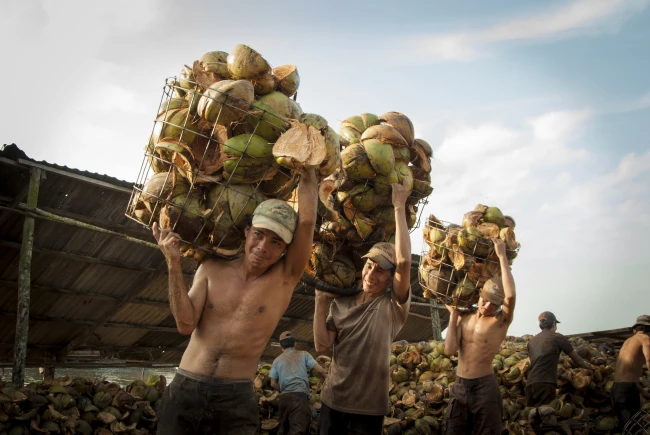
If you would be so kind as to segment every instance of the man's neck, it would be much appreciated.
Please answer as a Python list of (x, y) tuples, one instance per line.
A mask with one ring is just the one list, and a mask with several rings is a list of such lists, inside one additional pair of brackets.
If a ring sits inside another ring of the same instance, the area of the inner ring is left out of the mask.
[(269, 268), (254, 267), (247, 261), (245, 257), (243, 257), (242, 262), (243, 269), (244, 275), (244, 281), (253, 281), (258, 278), (266, 272)]

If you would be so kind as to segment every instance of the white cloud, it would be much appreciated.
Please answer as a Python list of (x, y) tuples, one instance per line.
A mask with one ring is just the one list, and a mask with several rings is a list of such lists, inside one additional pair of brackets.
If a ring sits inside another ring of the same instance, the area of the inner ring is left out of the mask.
[(566, 37), (587, 29), (595, 27), (600, 31), (609, 29), (630, 15), (643, 9), (648, 5), (649, 0), (578, 0), (549, 13), (545, 13), (526, 18), (519, 18), (484, 29), (475, 31), (413, 37), (410, 42), (417, 53), (425, 57), (451, 61), (464, 61), (471, 60), (486, 54), (485, 47), (498, 42), (511, 41), (535, 40), (556, 37)]

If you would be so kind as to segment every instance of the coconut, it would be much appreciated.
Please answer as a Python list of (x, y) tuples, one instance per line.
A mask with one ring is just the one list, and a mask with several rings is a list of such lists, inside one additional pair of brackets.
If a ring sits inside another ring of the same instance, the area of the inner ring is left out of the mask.
[(462, 225), (462, 226), (466, 228), (471, 226), (472, 227), (476, 227), (479, 223), (483, 216), (483, 213), (476, 211), (470, 211), (463, 216)]
[(457, 284), (453, 292), (452, 297), (455, 305), (461, 306), (462, 305), (466, 306), (470, 306), (478, 300), (475, 284), (465, 277)]
[(251, 111), (244, 117), (241, 123), (235, 128), (236, 134), (249, 133), (253, 133), (265, 139), (269, 142), (273, 143), (279, 138), (281, 134), (287, 130), (288, 126), (287, 122), (278, 116), (276, 112), (268, 105), (259, 101), (253, 101)]
[(414, 128), (412, 123), (409, 118), (405, 115), (401, 113), (397, 112), (387, 112), (379, 117), (379, 121), (383, 123), (387, 124), (393, 127), (403, 136), (407, 143), (407, 146), (411, 146), (414, 141)]
[(513, 229), (514, 231), (516, 224), (514, 220), (511, 216), (504, 216), (505, 223), (504, 225)]
[(231, 123), (240, 119), (246, 115), (249, 108), (254, 99), (254, 87), (249, 81), (243, 80), (223, 80), (213, 84), (205, 91), (198, 104), (197, 113), (203, 118), (212, 123), (217, 123), (221, 125), (227, 126)]
[(282, 65), (273, 69), (273, 73), (278, 81), (278, 87), (279, 91), (290, 97), (296, 93), (298, 89), (300, 82), (300, 78), (297, 69), (295, 65)]
[(270, 161), (272, 156), (273, 144), (270, 143), (264, 138), (254, 134), (243, 134), (232, 137), (224, 143), (224, 152), (226, 155), (239, 157), (240, 156), (248, 156), (259, 161), (261, 163)]
[(341, 163), (341, 156), (339, 136), (331, 127), (328, 127), (324, 136), (325, 139), (326, 155), (319, 169), (320, 176), (323, 178), (328, 176), (334, 173)]
[(383, 143), (375, 139), (362, 140), (362, 144), (370, 162), (374, 170), (379, 174), (388, 176), (394, 168), (395, 160), (391, 145)]
[(484, 214), (483, 218), (484, 222), (492, 223), (497, 225), (501, 228), (505, 226), (505, 218), (503, 214), (499, 208), (495, 207), (487, 207)]
[(298, 176), (294, 173), (290, 175), (287, 170), (283, 169), (284, 170), (278, 170), (273, 177), (269, 180), (262, 181), (259, 186), (260, 191), (266, 196), (272, 198), (284, 199), (285, 201), (289, 199), (293, 190), (297, 187), (299, 180)]
[(350, 288), (354, 283), (356, 275), (356, 269), (353, 262), (346, 256), (338, 254), (337, 253), (329, 266), (329, 270), (324, 271), (322, 275), (324, 281), (329, 284), (333, 285), (340, 288)]
[(397, 174), (398, 183), (404, 185), (410, 191), (412, 190), (414, 181), (412, 173), (406, 162), (400, 161), (395, 161), (395, 170)]
[(233, 49), (227, 57), (227, 66), (229, 71), (233, 78), (238, 79), (252, 79), (264, 75), (272, 70), (266, 60), (256, 51), (248, 46), (240, 44)]
[(276, 77), (272, 73), (268, 73), (256, 78), (250, 80), (254, 87), (255, 95), (265, 95), (275, 91), (278, 85)]
[(199, 58), (199, 61), (202, 65), (206, 65), (214, 63), (219, 63), (226, 64), (227, 62), (228, 53), (221, 51), (212, 51), (204, 54)]
[(302, 113), (302, 111), (296, 103), (284, 94), (278, 91), (274, 91), (260, 97), (258, 101), (267, 105), (273, 109), (278, 116), (284, 119), (297, 119)]
[(159, 222), (161, 228), (171, 228), (174, 232), (178, 233), (183, 240), (193, 242), (199, 241), (202, 235), (207, 236), (206, 222), (203, 218), (209, 214), (209, 211), (205, 210), (202, 204), (202, 199), (200, 195), (195, 189), (187, 193), (183, 193), (171, 198), (168, 203), (161, 208)]
[[(408, 147), (406, 140), (400, 133), (398, 130), (387, 124), (382, 124), (369, 127), (361, 134), (361, 142), (370, 139), (374, 139), (380, 142), (392, 145), (398, 147)], [(410, 155), (407, 150), (407, 162)]]
[(188, 107), (181, 109), (176, 109), (168, 110), (160, 115), (157, 119), (150, 140), (150, 146), (156, 146), (154, 145), (163, 139), (179, 140), (185, 143), (191, 143), (195, 138), (198, 131), (198, 126), (190, 117)]
[(278, 164), (291, 169), (298, 169), (304, 167), (315, 167), (321, 164), (326, 155), (326, 150), (325, 139), (315, 127), (291, 119), (289, 123), (291, 127), (284, 133), (280, 137), (273, 147), (272, 152)]
[(419, 269), (420, 282), (422, 286), (430, 291), (434, 296), (439, 295), (449, 295), (449, 289), (455, 288), (454, 279), (455, 277), (453, 268), (442, 264), (439, 268), (429, 269), (421, 267)]
[(364, 147), (359, 144), (354, 144), (345, 148), (341, 153), (341, 160), (343, 169), (346, 175), (351, 178), (375, 178), (376, 172), (371, 164)]
[(157, 116), (158, 117), (169, 111), (177, 109), (188, 108), (189, 104), (187, 100), (183, 98), (171, 98), (162, 102), (159, 108)]
[(512, 227), (503, 227), (499, 233), (499, 237), (503, 240), (506, 246), (510, 250), (514, 250), (518, 248), (519, 244), (515, 238), (515, 234)]
[(464, 229), (458, 233), (458, 243), (463, 252), (473, 255), (484, 257), (489, 254), (492, 245), (489, 240), (485, 238), (479, 230), (471, 226)]

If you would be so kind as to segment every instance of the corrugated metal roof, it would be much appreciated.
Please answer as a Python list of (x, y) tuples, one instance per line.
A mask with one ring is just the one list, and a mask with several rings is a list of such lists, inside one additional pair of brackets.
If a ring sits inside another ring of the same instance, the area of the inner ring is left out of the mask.
[[(163, 257), (159, 250), (136, 244), (102, 233), (37, 218), (31, 274), (32, 284), (28, 354), (28, 364), (42, 364), (46, 355), (56, 354), (73, 343), (86, 349), (98, 348), (105, 357), (160, 363), (179, 363), (182, 353), (170, 349), (185, 345), (189, 339), (175, 331), (175, 323), (167, 305), (167, 277)], [(129, 198), (130, 183), (110, 177), (72, 169), (44, 162), (35, 162), (45, 168), (55, 168), (55, 172), (46, 171), (46, 179), (41, 183), (38, 201), (38, 208), (111, 228), (116, 228), (145, 240), (154, 242), (150, 233), (124, 215)], [(0, 210), (0, 313), (0, 364), (11, 362), (16, 321), (17, 277), (23, 222), (23, 215)], [(16, 207), (14, 202), (25, 202), (31, 161), (19, 149), (7, 147), (0, 152), (0, 205)], [(300, 283), (288, 308), (273, 334), (275, 341), (283, 330), (292, 329), (299, 343), (298, 348), (313, 351), (313, 328), (311, 322), (314, 310), (313, 289)], [(429, 307), (412, 306), (413, 313), (397, 338), (412, 341), (428, 340), (433, 336)], [(280, 354), (280, 348), (269, 343), (261, 358), (267, 362)], [(183, 267), (189, 285), (194, 266), (191, 260), (183, 260)], [(413, 276), (413, 294), (421, 296), (416, 271)], [(439, 312), (444, 327), (447, 312), (443, 310)], [(94, 185), (88, 179), (103, 182)], [(111, 183), (114, 188), (101, 183)]]

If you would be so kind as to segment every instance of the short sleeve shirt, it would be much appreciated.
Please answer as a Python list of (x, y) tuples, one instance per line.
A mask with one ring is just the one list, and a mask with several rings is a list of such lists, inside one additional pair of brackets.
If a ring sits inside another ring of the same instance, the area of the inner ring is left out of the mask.
[(528, 344), (528, 350), (530, 361), (530, 366), (527, 375), (527, 384), (538, 383), (557, 383), (557, 367), (561, 351), (568, 355), (573, 352), (573, 348), (567, 338), (561, 334), (548, 330), (544, 330), (532, 338)]
[(357, 296), (338, 297), (333, 300), (327, 320), (327, 328), (338, 333), (333, 345), (333, 356), (329, 370), (329, 374), (321, 390), (321, 401), (331, 408), (341, 412), (369, 415), (386, 415), (389, 410), (389, 401), (388, 394), (390, 378), (389, 373), (389, 363), (392, 341), (406, 322), (410, 305), (410, 289), (407, 301), (402, 304), (398, 303), (396, 296), (392, 290), (388, 290), (385, 294), (367, 303), (357, 304)]
[(281, 393), (301, 393), (309, 396), (310, 392), (309, 383), (309, 372), (317, 363), (311, 355), (307, 352), (297, 350), (293, 348), (287, 348), (283, 353), (274, 360), (268, 377), (278, 380)]

